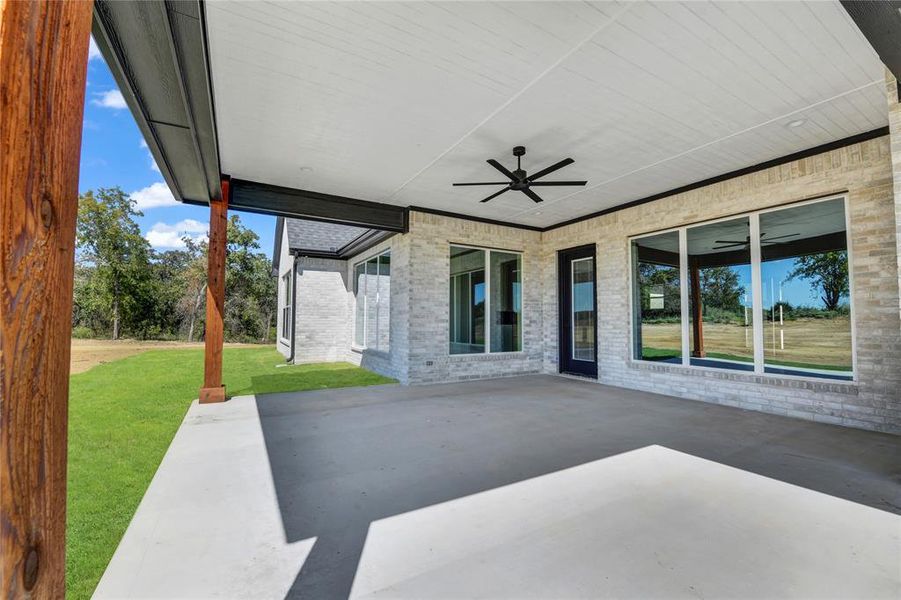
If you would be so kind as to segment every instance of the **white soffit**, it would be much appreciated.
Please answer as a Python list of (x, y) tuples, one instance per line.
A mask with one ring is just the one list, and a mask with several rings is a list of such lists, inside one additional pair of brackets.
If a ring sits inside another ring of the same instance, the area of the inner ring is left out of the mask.
[[(233, 177), (405, 206), (411, 205), (531, 225), (546, 226), (887, 125), (883, 65), (838, 2), (634, 3), (502, 3), (208, 2), (206, 6), (221, 168)], [(484, 161), (491, 157), (513, 167), (512, 146), (526, 145), (523, 167), (531, 173), (568, 156), (577, 161), (546, 179), (588, 179), (586, 188), (535, 188), (547, 201), (537, 206), (520, 192), (508, 192), (486, 204), (478, 202), (497, 188), (451, 188), (454, 181), (500, 181), (504, 178)]]

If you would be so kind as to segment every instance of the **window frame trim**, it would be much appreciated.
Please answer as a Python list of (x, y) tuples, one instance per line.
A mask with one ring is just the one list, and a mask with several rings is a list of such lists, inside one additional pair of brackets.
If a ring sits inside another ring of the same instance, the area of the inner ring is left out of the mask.
[[(390, 311), (389, 314), (389, 340), (387, 349), (375, 348), (371, 348), (366, 345), (367, 335), (369, 324), (369, 311), (368, 303), (364, 302), (363, 307), (363, 317), (362, 344), (357, 343), (356, 339), (357, 305), (359, 298), (358, 282), (356, 280), (356, 269), (359, 265), (363, 265), (363, 274), (368, 275), (365, 265), (369, 262), (375, 260), (376, 262), (376, 276), (380, 277), (380, 263), (379, 259), (384, 255), (391, 254), (392, 247), (390, 246), (381, 250), (355, 262), (350, 264), (350, 274), (353, 280), (351, 283), (354, 302), (354, 314), (350, 348), (354, 351), (360, 352), (365, 351), (374, 352), (378, 352), (386, 355), (390, 353), (391, 346), (390, 337)], [(376, 303), (380, 303), (380, 293), (376, 289)], [(389, 301), (390, 299), (390, 281), (389, 283)], [(378, 329), (375, 334), (378, 335)]]
[[(852, 249), (849, 193), (845, 191), (809, 199), (786, 202), (778, 205), (685, 224), (626, 237), (628, 264), (629, 344), (628, 364), (632, 366), (660, 363), (635, 357), (635, 326), (636, 310), (635, 299), (636, 271), (632, 256), (632, 241), (673, 232), (678, 232), (680, 258), (681, 346), (682, 350), (681, 363), (667, 366), (703, 372), (723, 372), (755, 377), (761, 376), (849, 386), (859, 384), (855, 308), (854, 262)], [(765, 367), (763, 325), (763, 305), (761, 273), (761, 249), (759, 237), (760, 215), (834, 200), (842, 200), (844, 213), (847, 257), (849, 278), (849, 315), (851, 334), (851, 378), (845, 380), (799, 374), (767, 373)], [(739, 219), (744, 217), (748, 218), (751, 239), (751, 265), (754, 356), (753, 371), (726, 369), (690, 364), (690, 322), (688, 318), (688, 283), (687, 230), (714, 223)], [(758, 362), (758, 344), (760, 358)]]
[[(484, 345), (485, 349), (481, 352), (450, 353), (450, 315), (451, 307), (448, 305), (448, 320), (445, 329), (446, 337), (445, 351), (447, 357), (467, 356), (472, 357), (494, 355), (515, 355), (524, 353), (525, 334), (524, 327), (525, 321), (524, 317), (525, 311), (524, 293), (526, 280), (523, 251), (492, 247), (480, 246), (463, 243), (448, 242), (448, 261), (447, 278), (448, 292), (445, 297), (450, 298), (450, 281), (451, 277), (450, 268), (450, 248), (455, 247), (484, 251), (485, 291), (485, 340)], [(519, 257), (521, 284), (521, 322), (519, 330), (519, 350), (507, 351), (491, 351), (491, 334), (490, 330), (491, 298), (490, 255), (493, 252), (498, 252), (517, 255)]]
[(282, 326), (279, 331), (279, 341), (290, 345), (290, 338), (283, 335), (287, 326), (287, 319), (288, 315), (292, 314), (294, 303), (294, 291), (291, 286), (293, 266), (291, 270), (287, 271), (281, 275), (281, 281), (284, 282), (286, 303), (282, 308)]
[[(594, 358), (590, 360), (575, 357), (575, 290), (573, 289), (570, 293), (573, 299), (570, 303), (570, 360), (576, 360), (582, 362), (597, 363), (597, 338), (595, 330), (595, 345), (593, 349)], [(596, 256), (586, 256), (581, 258), (572, 259), (568, 261), (570, 265), (570, 286), (574, 288), (575, 282), (575, 263), (583, 261), (592, 261), (592, 271), (595, 275), (597, 271), (597, 265)], [(597, 289), (597, 281), (595, 276), (593, 295), (596, 307)], [(595, 307), (595, 322), (594, 326), (597, 330), (597, 311)]]

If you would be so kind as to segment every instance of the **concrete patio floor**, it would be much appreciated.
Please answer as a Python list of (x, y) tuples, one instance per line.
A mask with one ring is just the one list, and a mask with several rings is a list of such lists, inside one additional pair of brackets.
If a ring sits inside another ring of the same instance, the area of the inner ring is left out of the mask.
[(98, 598), (154, 597), (305, 598), (377, 597), (394, 598), (757, 597), (901, 597), (901, 438), (548, 376), (526, 377), (418, 387), (385, 386), (234, 398), (224, 405), (192, 405), (95, 593)]

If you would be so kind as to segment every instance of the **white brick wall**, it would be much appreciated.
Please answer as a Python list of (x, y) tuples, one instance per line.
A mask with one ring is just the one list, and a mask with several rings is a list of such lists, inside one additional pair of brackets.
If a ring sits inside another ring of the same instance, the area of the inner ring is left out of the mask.
[[(348, 284), (345, 301), (348, 317), (344, 326), (347, 333), (348, 344), (343, 359), (379, 373), (396, 379), (402, 383), (408, 383), (408, 350), (409, 294), (410, 240), (408, 235), (396, 235), (361, 254), (347, 260), (345, 268)], [(353, 347), (353, 336), (356, 315), (353, 288), (353, 269), (356, 264), (382, 253), (389, 249), (391, 254), (390, 307), (389, 351), (385, 352)]]
[[(898, 270), (891, 160), (888, 137), (882, 137), (554, 230), (542, 234), (545, 325), (545, 371), (557, 371), (556, 322), (557, 316), (556, 251), (588, 243), (596, 243), (598, 258), (598, 340), (599, 382), (803, 418), (879, 430), (901, 432), (901, 325), (898, 308)], [(853, 288), (852, 297), (856, 329), (858, 382), (854, 384), (833, 383), (635, 362), (630, 358), (629, 261), (628, 238), (635, 235), (834, 193), (846, 193), (849, 200)]]
[[(409, 340), (409, 382), (416, 383), (471, 379), (540, 372), (542, 368), (542, 325), (539, 232), (412, 212), (410, 216), (410, 232), (404, 237), (409, 239), (412, 260), (411, 267), (410, 301), (413, 308), (410, 315)], [(474, 355), (449, 355), (449, 259), (451, 243), (495, 248), (522, 252), (523, 352)]]
[[(366, 253), (330, 268), (343, 271), (343, 289), (328, 297), (303, 343), (325, 343), (328, 360), (348, 360), (410, 384), (557, 371), (557, 251), (590, 243), (597, 247), (598, 339), (598, 382), (812, 420), (884, 431), (901, 432), (901, 317), (899, 295), (899, 225), (901, 213), (893, 191), (892, 151), (886, 136), (542, 233), (533, 231), (415, 212), (410, 213), (410, 233), (393, 237)], [(842, 194), (848, 197), (853, 285), (852, 296), (856, 336), (857, 382), (843, 383), (637, 362), (630, 356), (629, 243), (630, 236), (832, 194)], [(452, 243), (520, 251), (523, 258), (523, 352), (450, 356), (448, 351), (449, 307), (449, 248)], [(390, 247), (392, 251), (390, 353), (351, 349), (354, 328), (353, 265)], [(340, 329), (342, 334), (326, 340), (325, 330)], [(299, 323), (309, 318), (301, 298)]]
[(296, 306), (295, 335), (295, 363), (326, 362), (343, 360), (349, 343), (346, 325), (348, 318), (346, 297), (349, 282), (346, 269), (346, 261), (341, 260), (301, 257), (297, 262), (295, 300)]

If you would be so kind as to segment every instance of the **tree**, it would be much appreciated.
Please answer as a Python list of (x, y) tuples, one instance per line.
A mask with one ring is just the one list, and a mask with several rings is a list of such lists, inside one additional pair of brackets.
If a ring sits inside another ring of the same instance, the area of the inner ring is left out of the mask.
[(186, 245), (185, 255), (187, 259), (180, 276), (182, 283), (182, 293), (178, 306), (178, 312), (187, 323), (187, 342), (193, 342), (199, 319), (204, 319), (203, 311), (207, 281), (207, 255), (208, 247), (205, 241), (198, 242), (186, 237), (184, 241)]
[(76, 236), (79, 261), (82, 266), (91, 270), (90, 280), (84, 287), (95, 315), (98, 309), (105, 309), (110, 321), (112, 339), (118, 339), (123, 321), (136, 326), (147, 316), (147, 305), (154, 301), (150, 259), (152, 252), (148, 242), (142, 237), (135, 218), (143, 214), (134, 208), (134, 203), (119, 187), (98, 189), (96, 195), (91, 190), (80, 196)]
[(732, 312), (739, 312), (742, 306), (740, 297), (746, 292), (745, 287), (741, 285), (739, 275), (735, 270), (726, 266), (704, 268), (700, 270), (701, 293), (703, 306), (708, 307), (713, 307)]
[(807, 255), (795, 258), (795, 267), (788, 275), (787, 280), (802, 279), (809, 281), (813, 291), (820, 294), (826, 310), (833, 311), (838, 309), (842, 298), (849, 295), (849, 280), (847, 254), (846, 250), (840, 250)]
[(276, 293), (275, 281), (271, 274), (271, 263), (264, 253), (256, 252), (259, 248), (259, 236), (251, 230), (244, 227), (236, 214), (229, 218), (227, 231), (225, 310), (225, 330), (230, 339), (249, 341), (266, 341), (269, 337), (269, 330), (275, 309)]
[[(78, 326), (82, 335), (107, 334), (116, 339), (125, 333), (140, 338), (170, 338), (183, 335), (192, 342), (203, 329), (207, 278), (207, 242), (183, 238), (184, 248), (156, 253), (141, 235), (136, 219), (142, 215), (119, 187), (86, 192), (80, 199), (77, 232), (77, 261), (75, 275), (73, 326)], [(227, 233), (225, 331), (227, 340), (261, 342), (270, 341), (270, 332), (276, 306), (276, 285), (271, 273), (271, 261), (259, 249), (259, 236), (241, 224), (239, 217), (234, 214), (229, 220)]]

